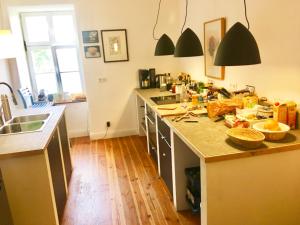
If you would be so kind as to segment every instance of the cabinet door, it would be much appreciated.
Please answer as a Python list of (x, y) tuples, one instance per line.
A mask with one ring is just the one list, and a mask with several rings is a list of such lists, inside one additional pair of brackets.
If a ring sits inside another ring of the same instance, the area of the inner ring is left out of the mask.
[(1, 170), (0, 173), (0, 225), (13, 225), (11, 215), (8, 203), (6, 194), (4, 185), (1, 174)]
[(165, 138), (160, 134), (159, 135), (159, 142), (160, 160), (160, 166), (161, 176), (165, 182), (171, 194), (173, 194), (172, 174), (172, 166), (171, 149)]

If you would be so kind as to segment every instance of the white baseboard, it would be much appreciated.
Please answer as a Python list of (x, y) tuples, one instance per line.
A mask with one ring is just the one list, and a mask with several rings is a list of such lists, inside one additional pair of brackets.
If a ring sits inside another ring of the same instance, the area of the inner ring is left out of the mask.
[(68, 130), (68, 134), (69, 138), (83, 137), (88, 136), (89, 136), (89, 134), (87, 130)]
[(139, 132), (135, 129), (131, 129), (129, 130), (115, 130), (109, 131), (109, 129), (105, 137), (105, 132), (90, 132), (90, 134), (89, 135), (91, 140), (104, 139), (120, 137), (128, 136), (133, 135), (137, 135), (138, 133)]

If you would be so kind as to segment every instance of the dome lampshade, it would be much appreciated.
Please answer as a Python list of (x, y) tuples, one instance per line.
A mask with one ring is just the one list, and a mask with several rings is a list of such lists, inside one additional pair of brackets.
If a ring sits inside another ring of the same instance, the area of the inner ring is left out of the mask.
[(195, 33), (189, 28), (187, 28), (181, 35), (178, 40), (176, 46), (174, 56), (177, 57), (184, 57), (201, 56), (203, 55), (203, 51), (201, 43), (199, 39)]
[(258, 46), (255, 39), (249, 30), (245, 26), (238, 22), (230, 28), (222, 40), (218, 48), (214, 63), (214, 65), (219, 66), (230, 66), (249, 65), (260, 64), (261, 60), (259, 51)]
[(159, 39), (156, 46), (155, 51), (155, 56), (168, 55), (173, 55), (174, 53), (174, 49), (175, 47), (172, 41), (168, 35), (164, 34), (159, 38)]

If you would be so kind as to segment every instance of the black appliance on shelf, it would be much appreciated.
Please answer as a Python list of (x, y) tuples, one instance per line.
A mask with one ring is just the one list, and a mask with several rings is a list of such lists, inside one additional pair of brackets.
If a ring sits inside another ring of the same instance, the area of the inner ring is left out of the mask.
[(138, 74), (139, 72), (139, 84), (141, 89), (154, 88), (156, 87), (156, 78), (155, 69), (153, 68), (148, 69), (150, 70), (144, 69), (139, 69)]
[(151, 88), (150, 87), (150, 80), (149, 71), (145, 69), (139, 69), (138, 74), (139, 72), (139, 84), (141, 89)]
[(151, 68), (149, 69), (150, 81), (150, 88), (156, 88), (156, 75), (155, 68)]
[(187, 168), (185, 169), (185, 173), (187, 178), (186, 197), (187, 201), (188, 201), (192, 208), (192, 211), (196, 213), (200, 211), (201, 196), (200, 177), (200, 167), (190, 167), (192, 168)]

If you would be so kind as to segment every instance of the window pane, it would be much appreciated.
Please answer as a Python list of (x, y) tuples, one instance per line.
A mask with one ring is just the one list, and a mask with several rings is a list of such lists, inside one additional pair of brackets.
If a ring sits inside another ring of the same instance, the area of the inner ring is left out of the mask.
[(54, 33), (55, 41), (58, 42), (74, 42), (75, 40), (75, 35), (73, 19), (72, 15), (57, 15), (52, 17)]
[(72, 72), (70, 73), (61, 73), (61, 77), (62, 81), (63, 89), (64, 92), (74, 93), (78, 93), (82, 92), (82, 88), (81, 83), (80, 76), (79, 72)]
[(35, 73), (47, 73), (54, 72), (54, 66), (52, 54), (51, 50), (46, 48), (42, 48), (38, 49), (31, 49), (30, 51), (32, 59), (33, 67)]
[(77, 51), (76, 48), (60, 48), (56, 50), (57, 58), (59, 66), (60, 72), (72, 72), (77, 71), (79, 70), (78, 61)]
[(48, 26), (47, 17), (45, 16), (26, 16), (25, 19), (26, 31), (28, 39), (27, 41), (30, 42), (47, 42), (51, 39), (49, 37)]
[(45, 74), (38, 74), (35, 76), (37, 85), (38, 92), (39, 91), (42, 89), (44, 89), (46, 92), (46, 94), (57, 93), (56, 77), (55, 73), (49, 73)]

